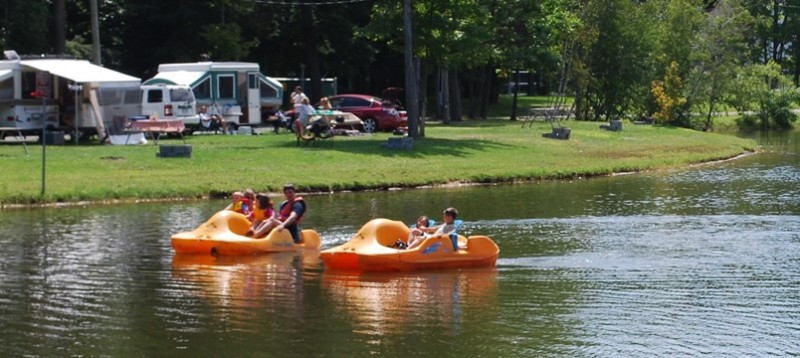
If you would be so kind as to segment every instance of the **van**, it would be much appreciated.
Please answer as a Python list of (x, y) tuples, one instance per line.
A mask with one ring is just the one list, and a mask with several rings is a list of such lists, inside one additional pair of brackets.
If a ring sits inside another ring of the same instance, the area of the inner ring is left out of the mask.
[(152, 118), (154, 116), (160, 119), (182, 119), (184, 123), (187, 127), (195, 127), (199, 125), (199, 120), (194, 93), (188, 85), (178, 85), (157, 84), (153, 85), (141, 85), (142, 95), (142, 115)]

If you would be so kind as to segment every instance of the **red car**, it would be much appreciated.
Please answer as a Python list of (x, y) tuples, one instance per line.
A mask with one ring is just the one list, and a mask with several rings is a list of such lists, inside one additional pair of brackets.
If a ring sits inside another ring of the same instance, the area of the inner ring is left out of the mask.
[[(385, 131), (390, 131), (407, 126), (407, 117), (397, 109), (397, 105), (374, 96), (358, 94), (342, 94), (328, 97), (333, 109), (354, 114), (363, 121), (363, 131), (369, 133), (380, 130)], [(293, 118), (294, 110), (290, 110), (285, 113)], [(314, 108), (319, 108), (317, 104)]]

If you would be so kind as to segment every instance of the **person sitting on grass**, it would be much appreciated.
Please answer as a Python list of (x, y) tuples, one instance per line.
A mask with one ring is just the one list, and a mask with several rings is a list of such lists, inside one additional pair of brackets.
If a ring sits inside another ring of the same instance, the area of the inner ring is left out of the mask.
[(427, 237), (443, 235), (449, 235), (455, 232), (457, 228), (456, 221), (458, 213), (455, 208), (450, 207), (443, 211), (443, 217), (444, 223), (436, 226), (423, 228), (416, 228), (410, 233), (413, 235), (420, 235), (423, 237), (412, 244), (409, 244), (408, 249), (412, 249), (420, 245)]

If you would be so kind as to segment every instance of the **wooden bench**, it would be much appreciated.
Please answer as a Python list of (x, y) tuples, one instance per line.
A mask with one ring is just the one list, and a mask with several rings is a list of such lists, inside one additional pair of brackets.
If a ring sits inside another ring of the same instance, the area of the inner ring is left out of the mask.
[(179, 119), (175, 120), (146, 120), (131, 121), (126, 131), (128, 132), (128, 139), (130, 138), (130, 134), (139, 132), (150, 133), (156, 144), (158, 143), (158, 139), (162, 133), (166, 134), (175, 133), (179, 135), (184, 144), (186, 144), (183, 133), (185, 129), (185, 125), (183, 121)]

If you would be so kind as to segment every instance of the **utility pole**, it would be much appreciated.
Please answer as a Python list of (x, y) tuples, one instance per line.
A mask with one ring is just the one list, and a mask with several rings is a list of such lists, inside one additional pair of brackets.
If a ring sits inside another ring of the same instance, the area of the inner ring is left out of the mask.
[(414, 138), (418, 137), (418, 84), (416, 80), (415, 67), (413, 63), (413, 59), (411, 5), (411, 0), (403, 0), (404, 26), (404, 59), (406, 90), (406, 106), (409, 129), (408, 135)]
[(93, 49), (93, 63), (99, 66), (101, 65), (100, 46), (99, 25), (99, 21), (97, 0), (90, 0), (91, 16), (92, 37)]

